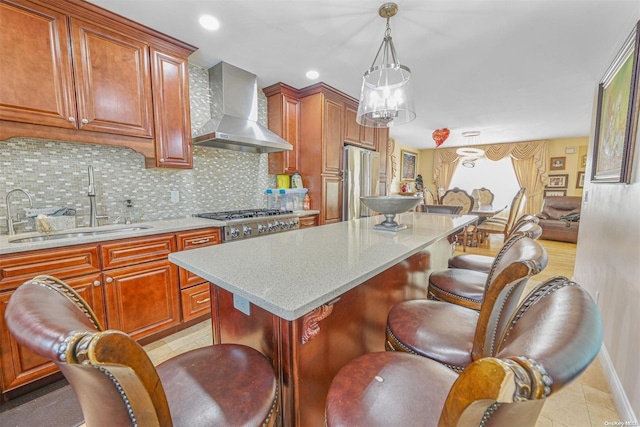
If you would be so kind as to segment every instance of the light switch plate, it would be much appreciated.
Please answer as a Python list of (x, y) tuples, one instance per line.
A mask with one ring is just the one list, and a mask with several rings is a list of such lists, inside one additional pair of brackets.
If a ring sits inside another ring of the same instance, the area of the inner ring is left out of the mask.
[(233, 294), (233, 300), (234, 308), (235, 308), (248, 316), (250, 316), (250, 302), (246, 299), (236, 294)]

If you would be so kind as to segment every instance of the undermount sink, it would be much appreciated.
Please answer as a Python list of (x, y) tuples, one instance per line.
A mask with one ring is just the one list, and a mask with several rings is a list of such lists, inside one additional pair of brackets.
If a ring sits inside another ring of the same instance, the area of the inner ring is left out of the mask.
[(71, 238), (91, 236), (107, 234), (119, 232), (127, 232), (143, 230), (152, 228), (148, 226), (134, 226), (132, 227), (118, 228), (112, 229), (79, 231), (67, 233), (55, 233), (47, 235), (42, 235), (12, 239), (7, 242), (12, 243), (23, 243), (40, 242), (49, 240), (53, 240)]

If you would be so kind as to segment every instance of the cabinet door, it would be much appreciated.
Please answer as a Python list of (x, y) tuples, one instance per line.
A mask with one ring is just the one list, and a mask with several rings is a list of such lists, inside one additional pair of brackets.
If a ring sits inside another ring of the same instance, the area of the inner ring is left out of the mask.
[(118, 329), (137, 339), (159, 332), (180, 323), (179, 289), (177, 267), (167, 260), (163, 260), (110, 270), (103, 273), (106, 314), (109, 329)]
[(357, 106), (353, 106), (345, 103), (344, 126), (345, 130), (344, 141), (349, 142), (355, 144), (360, 144), (360, 125), (356, 122), (357, 112)]
[(24, 0), (0, 1), (0, 119), (67, 128), (76, 128), (76, 107), (67, 18), (64, 14)]
[(377, 146), (376, 132), (376, 128), (361, 126), (360, 129), (360, 145), (365, 148), (376, 150)]
[(341, 169), (343, 150), (343, 103), (330, 99), (326, 98), (324, 104), (324, 118), (323, 125), (324, 129), (323, 136), (323, 173), (341, 175)]
[[(7, 304), (14, 291), (0, 293), (0, 348), (2, 352), (0, 360), (0, 378), (2, 378), (2, 393), (43, 378), (58, 371), (55, 364), (35, 354), (18, 344), (9, 333), (4, 317)], [(99, 273), (78, 278), (68, 279), (64, 281), (76, 290), (85, 301), (89, 304), (104, 327), (104, 316), (102, 290)]]
[(322, 176), (322, 186), (323, 190), (322, 197), (322, 205), (320, 223), (321, 225), (330, 223), (339, 222), (342, 220), (342, 179), (338, 176)]
[(153, 124), (151, 96), (151, 78), (149, 62), (149, 47), (145, 43), (94, 24), (71, 18), (72, 47), (76, 89), (79, 127), (85, 130), (151, 138), (153, 134)]
[(275, 89), (269, 88), (269, 94), (271, 90), (276, 90), (275, 94), (268, 96), (268, 123), (269, 129), (288, 142), (294, 147), (291, 151), (286, 151), (273, 153), (269, 153), (268, 158), (268, 170), (269, 174), (290, 174), (300, 171), (299, 158), (300, 158), (299, 131), (300, 102), (294, 94), (292, 89), (286, 86), (280, 85)]
[(153, 92), (153, 105), (155, 121), (155, 131), (158, 166), (176, 168), (192, 168), (192, 146), (189, 101), (188, 76), (187, 60), (166, 54), (152, 48)]

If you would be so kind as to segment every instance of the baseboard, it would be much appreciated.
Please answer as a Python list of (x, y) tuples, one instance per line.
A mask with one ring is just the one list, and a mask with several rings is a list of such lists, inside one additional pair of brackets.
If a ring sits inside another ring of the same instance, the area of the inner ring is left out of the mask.
[(600, 353), (600, 361), (605, 375), (608, 381), (611, 391), (613, 400), (622, 422), (631, 422), (635, 424), (625, 424), (628, 425), (637, 425), (638, 421), (636, 417), (622, 385), (604, 345), (602, 345)]

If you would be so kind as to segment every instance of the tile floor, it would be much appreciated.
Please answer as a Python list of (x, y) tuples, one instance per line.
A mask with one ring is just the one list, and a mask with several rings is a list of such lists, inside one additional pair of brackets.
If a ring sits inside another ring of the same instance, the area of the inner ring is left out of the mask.
[[(535, 427), (600, 427), (605, 426), (607, 421), (620, 421), (599, 361), (597, 358), (579, 379), (548, 399)], [(207, 320), (144, 347), (153, 362), (157, 364), (173, 356), (197, 347), (212, 344), (211, 321)]]

